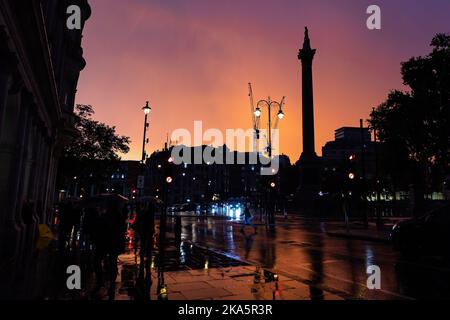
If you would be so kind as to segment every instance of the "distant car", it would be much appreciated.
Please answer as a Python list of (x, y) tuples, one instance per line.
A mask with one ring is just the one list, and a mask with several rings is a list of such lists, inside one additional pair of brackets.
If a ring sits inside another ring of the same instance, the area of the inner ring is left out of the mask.
[(183, 211), (183, 205), (177, 204), (173, 205), (168, 207), (168, 212), (174, 214), (174, 213)]
[(183, 212), (184, 210), (184, 204), (176, 204), (175, 207), (175, 212)]
[(182, 209), (181, 211), (189, 213), (191, 213), (195, 214), (196, 208), (197, 206), (195, 204), (191, 203), (186, 203), (182, 205)]
[(391, 232), (391, 239), (395, 249), (403, 253), (420, 255), (427, 254), (450, 257), (450, 205), (446, 205), (427, 214), (419, 218), (411, 219), (400, 222), (395, 225)]
[(210, 210), (209, 205), (204, 203), (197, 205), (195, 210), (198, 215), (207, 215)]

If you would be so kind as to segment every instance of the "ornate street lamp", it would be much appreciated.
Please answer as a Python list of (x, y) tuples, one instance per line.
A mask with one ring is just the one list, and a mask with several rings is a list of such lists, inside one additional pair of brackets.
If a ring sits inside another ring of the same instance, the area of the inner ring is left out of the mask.
[(150, 114), (151, 109), (149, 105), (149, 102), (147, 101), (145, 106), (141, 109), (143, 110), (145, 115), (144, 122), (144, 131), (143, 138), (142, 157), (142, 163), (145, 163), (146, 155), (145, 147), (147, 142), (148, 142), (146, 137), (147, 129), (149, 126), (148, 121), (147, 123), (149, 112)]
[(268, 136), (269, 134), (268, 141), (268, 150), (269, 158), (273, 157), (272, 156), (272, 123), (271, 110), (273, 106), (278, 107), (278, 112), (277, 116), (279, 120), (282, 120), (285, 116), (284, 111), (283, 113), (282, 107), (284, 103), (284, 97), (281, 102), (273, 101), (272, 101), (269, 96), (268, 100), (260, 100), (257, 105), (257, 107), (255, 110), (255, 115), (257, 118), (261, 117), (262, 113), (262, 111), (261, 107), (263, 106), (267, 107), (268, 111)]

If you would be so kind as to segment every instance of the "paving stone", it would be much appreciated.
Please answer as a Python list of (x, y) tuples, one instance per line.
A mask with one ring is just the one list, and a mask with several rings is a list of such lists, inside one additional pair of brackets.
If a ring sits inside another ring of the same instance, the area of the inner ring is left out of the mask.
[[(164, 283), (168, 285), (175, 284), (179, 282), (173, 277), (173, 273), (165, 273), (164, 276)], [(157, 282), (157, 274), (155, 277), (155, 278)]]
[(286, 291), (282, 291), (280, 294), (280, 298), (277, 300), (296, 300), (294, 301), (301, 300), (311, 300), (308, 298), (300, 297), (299, 295), (292, 293), (294, 292)]
[(253, 294), (249, 293), (244, 293), (237, 295), (233, 295), (222, 297), (216, 298), (212, 300), (225, 300), (230, 301), (234, 300), (243, 301), (253, 301), (255, 300), (255, 296)]
[(190, 282), (188, 283), (178, 283), (168, 286), (168, 291), (171, 292), (180, 292), (184, 293), (189, 291), (205, 289), (209, 289), (213, 288), (211, 285), (206, 282)]
[(227, 291), (231, 292), (234, 296), (239, 297), (243, 297), (246, 299), (251, 298), (251, 299), (255, 300), (256, 296), (261, 294), (259, 293), (261, 292), (255, 292), (253, 291), (251, 286), (246, 286), (248, 287), (242, 286), (233, 288), (235, 287), (226, 288)]
[(205, 275), (199, 276), (193, 276), (188, 274), (176, 273), (177, 274), (172, 274), (172, 276), (176, 282), (183, 283), (199, 282), (203, 281), (207, 281), (216, 280), (210, 276), (203, 276)]
[(211, 288), (209, 289), (191, 290), (183, 292), (183, 295), (189, 300), (197, 300), (210, 298), (213, 299), (232, 295), (232, 293), (231, 292), (221, 288)]
[(190, 269), (192, 270), (188, 270), (187, 272), (192, 275), (195, 276), (205, 275), (209, 275), (210, 270), (200, 269)]
[(330, 293), (325, 293), (324, 296), (324, 300), (339, 301), (345, 300), (345, 299), (337, 295)]
[(282, 292), (288, 292), (289, 294), (293, 294), (297, 296), (299, 300), (310, 300), (311, 298), (311, 294), (310, 289), (308, 286), (304, 285), (304, 287), (297, 288), (285, 290), (285, 291)]
[(183, 300), (187, 300), (185, 296), (181, 293), (177, 292), (173, 292), (175, 293), (170, 293), (168, 294), (168, 298), (169, 300), (178, 301)]
[(221, 279), (208, 281), (208, 285), (209, 284), (214, 287), (219, 288), (227, 288), (225, 289), (231, 288), (235, 288), (242, 287), (242, 282), (237, 281), (234, 279), (230, 278), (228, 279)]
[(290, 280), (292, 281), (280, 281), (280, 284), (282, 288), (287, 289), (293, 289), (291, 288), (298, 289), (302, 289), (309, 290), (309, 286), (301, 282), (294, 280)]

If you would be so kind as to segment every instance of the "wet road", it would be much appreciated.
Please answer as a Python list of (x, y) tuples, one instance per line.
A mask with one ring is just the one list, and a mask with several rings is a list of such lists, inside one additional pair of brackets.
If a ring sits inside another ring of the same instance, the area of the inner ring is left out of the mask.
[[(291, 218), (278, 224), (274, 231), (267, 230), (264, 226), (258, 226), (256, 235), (248, 225), (243, 232), (241, 223), (215, 218), (203, 218), (183, 217), (183, 229), (182, 238), (204, 247), (226, 254), (244, 261), (260, 265), (278, 273), (334, 293), (347, 299), (450, 299), (450, 267), (437, 257), (426, 257), (405, 259), (393, 250), (392, 245), (368, 241), (332, 237), (325, 234), (326, 222), (314, 222)], [(366, 272), (367, 266), (376, 265), (381, 268), (381, 290), (369, 290), (366, 285), (368, 276)]]

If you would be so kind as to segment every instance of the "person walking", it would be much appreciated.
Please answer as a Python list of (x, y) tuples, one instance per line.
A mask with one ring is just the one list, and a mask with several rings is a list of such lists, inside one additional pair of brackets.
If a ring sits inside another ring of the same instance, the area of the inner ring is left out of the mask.
[(99, 292), (104, 285), (103, 272), (103, 262), (106, 262), (108, 277), (109, 275), (109, 284), (108, 295), (110, 300), (114, 300), (115, 296), (116, 281), (118, 270), (118, 256), (125, 251), (126, 218), (124, 211), (120, 209), (120, 205), (117, 201), (113, 200), (107, 204), (106, 209), (92, 206), (86, 214), (87, 222), (87, 230), (95, 247), (94, 256), (94, 270), (97, 284), (94, 291)]
[(139, 237), (140, 247), (139, 253), (141, 266), (145, 263), (146, 269), (150, 269), (149, 268), (151, 261), (154, 234), (155, 220), (156, 206), (150, 202), (151, 203), (142, 204), (139, 211), (136, 216), (133, 227)]
[(255, 234), (257, 233), (257, 229), (255, 224), (253, 222), (253, 217), (250, 210), (250, 204), (248, 203), (247, 202), (244, 206), (244, 224), (241, 229), (243, 232), (246, 226), (248, 225), (254, 228), (254, 232)]

